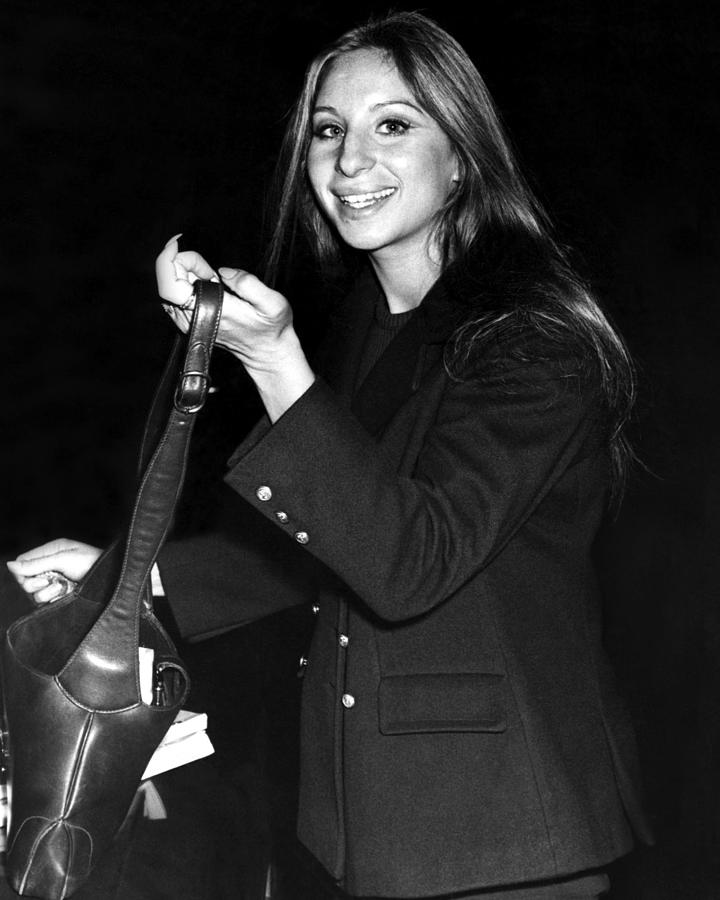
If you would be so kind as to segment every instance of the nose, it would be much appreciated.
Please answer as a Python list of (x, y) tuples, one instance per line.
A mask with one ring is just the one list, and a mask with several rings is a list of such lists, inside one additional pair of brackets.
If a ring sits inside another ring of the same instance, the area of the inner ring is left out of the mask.
[(356, 132), (347, 131), (344, 137), (337, 156), (336, 165), (337, 170), (346, 177), (353, 177), (372, 168), (375, 163), (375, 158), (369, 141)]

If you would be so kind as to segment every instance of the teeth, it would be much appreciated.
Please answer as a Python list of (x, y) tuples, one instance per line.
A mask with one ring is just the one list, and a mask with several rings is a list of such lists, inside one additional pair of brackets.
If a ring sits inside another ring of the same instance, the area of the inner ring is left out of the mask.
[(389, 188), (380, 191), (362, 194), (341, 196), (340, 199), (342, 203), (357, 209), (364, 208), (372, 205), (380, 200), (389, 196), (396, 190), (393, 188)]

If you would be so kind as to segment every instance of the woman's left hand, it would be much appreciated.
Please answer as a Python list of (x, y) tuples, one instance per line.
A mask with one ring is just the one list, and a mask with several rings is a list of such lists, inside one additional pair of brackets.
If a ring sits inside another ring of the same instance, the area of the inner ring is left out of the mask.
[(314, 378), (294, 329), (291, 307), (283, 295), (269, 288), (257, 277), (242, 270), (222, 268), (216, 273), (201, 255), (193, 251), (179, 251), (177, 236), (170, 239), (158, 257), (156, 267), (159, 294), (165, 302), (165, 309), (179, 328), (187, 332), (192, 314), (193, 283), (198, 279), (221, 280), (224, 286), (223, 309), (216, 343), (228, 350), (239, 359), (255, 382), (272, 421), (279, 417), (312, 383)]

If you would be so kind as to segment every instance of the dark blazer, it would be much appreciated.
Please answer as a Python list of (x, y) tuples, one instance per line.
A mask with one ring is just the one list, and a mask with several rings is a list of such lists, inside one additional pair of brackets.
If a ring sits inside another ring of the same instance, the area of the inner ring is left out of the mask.
[[(267, 612), (308, 597), (309, 577), (292, 578), (293, 562), (317, 560), (317, 621), (304, 682), (299, 837), (350, 893), (391, 897), (433, 895), (563, 876), (604, 865), (632, 847), (632, 828), (647, 833), (638, 798), (634, 740), (602, 648), (598, 589), (589, 552), (605, 507), (608, 478), (605, 416), (595, 368), (576, 350), (560, 353), (529, 327), (509, 342), (498, 342), (459, 377), (450, 378), (441, 360), (447, 339), (467, 312), (466, 284), (443, 276), (355, 393), (354, 380), (377, 289), (363, 279), (336, 316), (321, 371), (324, 376), (273, 426), (261, 423), (234, 455), (226, 481), (276, 533), (269, 561), (260, 548), (227, 546), (208, 554), (215, 585), (183, 603), (188, 553), (169, 547), (160, 566), (170, 599), (184, 633), (200, 637), (253, 617), (265, 602)], [(229, 583), (261, 565), (264, 573), (232, 593)], [(252, 600), (252, 585), (259, 586), (264, 600)]]

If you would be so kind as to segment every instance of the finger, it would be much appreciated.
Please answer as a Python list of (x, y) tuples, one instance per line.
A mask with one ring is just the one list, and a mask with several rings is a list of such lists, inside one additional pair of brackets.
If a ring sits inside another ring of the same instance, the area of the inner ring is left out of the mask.
[(20, 586), (25, 589), (26, 578), (17, 571), (14, 562), (7, 562), (6, 565), (11, 574)]
[(22, 579), (23, 581), (35, 576), (40, 576), (53, 569), (61, 570), (61, 560), (62, 554), (53, 554), (43, 557), (36, 557), (31, 559), (10, 561), (6, 563), (9, 570), (18, 580)]
[(27, 588), (26, 585), (29, 579), (38, 578), (35, 587), (39, 588), (48, 583), (50, 579), (46, 575), (56, 564), (56, 558), (52, 557), (47, 559), (38, 559), (25, 562), (20, 562), (16, 561), (7, 563), (7, 567), (19, 583), (26, 589), (32, 591), (33, 587)]
[(212, 278), (215, 274), (213, 269), (201, 255), (195, 251), (179, 251), (178, 239), (180, 234), (170, 238), (156, 259), (156, 274), (159, 292), (161, 297), (168, 302), (183, 306), (189, 305), (192, 295), (192, 283), (199, 278), (206, 279)]
[(59, 552), (64, 552), (72, 550), (81, 546), (80, 542), (64, 538), (59, 538), (45, 543), (22, 553), (18, 555), (17, 561), (22, 562), (35, 559), (48, 557)]
[(277, 315), (287, 306), (287, 302), (283, 295), (269, 288), (256, 276), (243, 270), (222, 267), (218, 271), (224, 284), (232, 290), (237, 296), (251, 304), (259, 313), (269, 316)]
[(187, 312), (180, 307), (167, 303), (162, 304), (164, 310), (172, 320), (179, 330), (186, 334), (189, 329), (190, 318)]
[(56, 582), (54, 581), (46, 587), (32, 593), (33, 600), (39, 604), (44, 604), (53, 602), (60, 599), (73, 589), (65, 582)]
[(47, 573), (42, 573), (38, 575), (28, 577), (20, 576), (16, 576), (20, 584), (25, 591), (32, 594), (47, 587), (53, 582)]
[(159, 282), (161, 277), (165, 278), (172, 267), (172, 263), (179, 251), (178, 239), (182, 236), (178, 234), (168, 240), (159, 254), (156, 259), (156, 274)]
[(186, 305), (191, 299), (193, 294), (193, 289), (187, 277), (187, 271), (183, 270), (182, 261), (175, 262), (179, 255), (179, 251), (177, 239), (180, 236), (174, 236), (167, 243), (156, 259), (155, 267), (158, 291), (162, 299), (167, 302), (182, 306)]
[(215, 271), (205, 259), (203, 256), (195, 251), (190, 250), (178, 252), (175, 257), (175, 262), (181, 265), (187, 274), (197, 279), (212, 279), (215, 275)]
[(185, 307), (193, 300), (194, 289), (186, 275), (179, 274), (172, 259), (166, 258), (162, 259), (162, 253), (156, 261), (156, 275), (159, 294), (163, 301), (181, 307)]
[(16, 561), (8, 561), (6, 564), (9, 571), (23, 588), (30, 593), (50, 583), (50, 578), (45, 574), (55, 567), (59, 569), (57, 558), (53, 557), (40, 558), (24, 562)]
[(21, 558), (7, 562), (8, 569), (23, 586), (27, 590), (32, 591), (33, 587), (27, 587), (27, 580), (36, 576), (46, 576), (46, 582), (53, 579), (48, 573), (56, 572), (72, 580), (78, 580), (84, 576), (92, 563), (97, 559), (101, 551), (86, 545), (58, 551), (42, 556), (35, 556), (31, 558)]
[(16, 579), (24, 591), (32, 596), (34, 601), (40, 603), (51, 602), (71, 592), (75, 589), (76, 582), (55, 571), (49, 571), (39, 575), (27, 577), (15, 574)]

